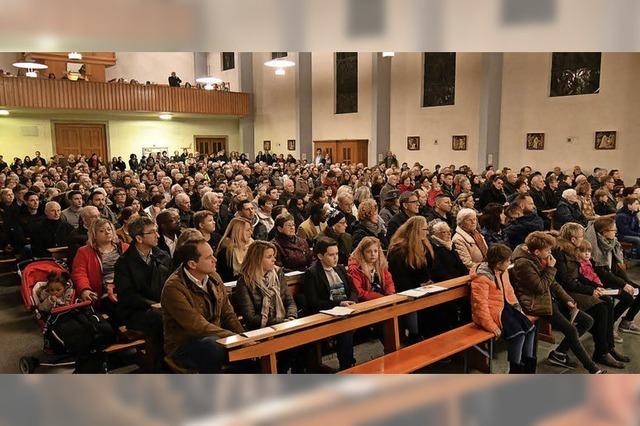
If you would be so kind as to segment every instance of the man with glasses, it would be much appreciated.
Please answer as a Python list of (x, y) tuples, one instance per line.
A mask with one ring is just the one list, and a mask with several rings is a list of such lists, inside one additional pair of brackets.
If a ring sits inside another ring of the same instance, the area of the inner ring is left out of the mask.
[(413, 192), (405, 192), (400, 195), (400, 211), (391, 218), (387, 226), (387, 238), (390, 240), (393, 235), (399, 227), (403, 224), (410, 218), (419, 214), (419, 207), (418, 196)]
[(140, 217), (129, 224), (128, 231), (133, 240), (128, 250), (116, 261), (114, 281), (118, 296), (117, 309), (120, 317), (128, 329), (142, 332), (149, 341), (153, 352), (151, 356), (154, 361), (154, 368), (157, 372), (162, 367), (163, 351), (163, 340), (162, 317), (160, 303), (162, 290), (165, 282), (171, 272), (171, 258), (162, 250), (157, 247), (159, 238), (157, 226), (150, 218)]

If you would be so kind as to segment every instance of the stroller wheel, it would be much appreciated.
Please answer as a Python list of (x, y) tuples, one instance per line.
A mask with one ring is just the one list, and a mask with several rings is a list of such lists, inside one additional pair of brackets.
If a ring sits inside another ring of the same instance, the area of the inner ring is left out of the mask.
[(30, 374), (34, 372), (38, 365), (38, 361), (36, 358), (30, 357), (22, 357), (19, 362), (19, 367), (22, 374)]

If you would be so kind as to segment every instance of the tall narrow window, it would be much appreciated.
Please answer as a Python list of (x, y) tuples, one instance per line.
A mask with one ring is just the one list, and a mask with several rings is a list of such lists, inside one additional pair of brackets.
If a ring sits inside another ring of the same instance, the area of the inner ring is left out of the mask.
[(590, 94), (599, 93), (600, 77), (601, 53), (553, 53), (552, 58), (552, 63), (550, 93), (550, 97)]
[(272, 59), (274, 59), (283, 58), (288, 56), (288, 52), (272, 52)]
[(234, 52), (222, 52), (222, 71), (234, 69), (235, 67), (235, 59)]
[(336, 114), (349, 113), (354, 113), (358, 111), (358, 56), (357, 52), (339, 52), (335, 54), (335, 58), (336, 98)]
[(456, 53), (424, 53), (424, 60), (423, 91), (423, 107), (454, 105), (455, 101), (455, 85)]

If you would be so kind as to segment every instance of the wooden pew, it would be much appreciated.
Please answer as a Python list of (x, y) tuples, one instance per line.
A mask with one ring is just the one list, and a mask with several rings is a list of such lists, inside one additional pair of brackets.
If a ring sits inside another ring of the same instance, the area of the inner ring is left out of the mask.
[(65, 246), (61, 247), (57, 247), (53, 248), (46, 249), (51, 255), (54, 259), (59, 260), (65, 260), (68, 258), (69, 254), (69, 247)]
[[(493, 344), (494, 334), (480, 328), (472, 323), (465, 325), (417, 343), (343, 371), (340, 374), (404, 374), (413, 372), (471, 348), (485, 342), (489, 342), (489, 350), (486, 356), (489, 363), (489, 373), (491, 373), (491, 362), (493, 355)], [(467, 356), (465, 351), (464, 373), (468, 372)]]
[(397, 351), (400, 347), (399, 317), (414, 312), (464, 297), (469, 297), (469, 276), (464, 276), (437, 284), (448, 289), (447, 290), (417, 299), (395, 294), (353, 305), (355, 312), (348, 317), (340, 318), (321, 313), (275, 325), (265, 334), (257, 338), (251, 338), (240, 335), (234, 335), (217, 341), (229, 351), (229, 361), (236, 361), (255, 358), (260, 358), (262, 362), (263, 372), (276, 373), (276, 353), (325, 339), (346, 332), (378, 323), (383, 323), (384, 336), (383, 343), (386, 353)]

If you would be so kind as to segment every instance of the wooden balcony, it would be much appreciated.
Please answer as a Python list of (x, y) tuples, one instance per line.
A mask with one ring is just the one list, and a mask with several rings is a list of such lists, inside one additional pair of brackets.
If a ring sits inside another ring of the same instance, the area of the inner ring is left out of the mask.
[(181, 88), (158, 85), (135, 85), (119, 83), (108, 83), (17, 77), (0, 77), (0, 106), (36, 109), (49, 109), (142, 112), (168, 112), (236, 116), (247, 116), (250, 112), (250, 98), (248, 93), (213, 91), (190, 88)]

